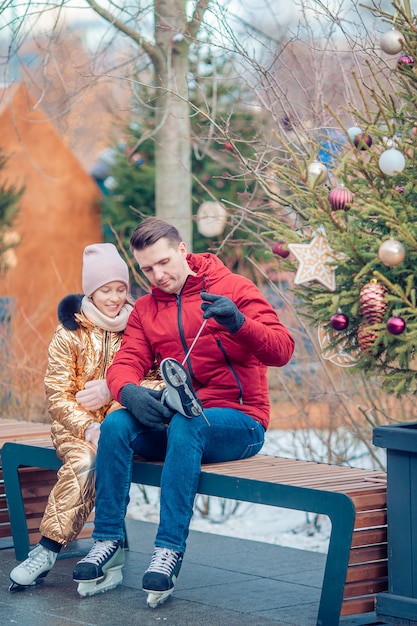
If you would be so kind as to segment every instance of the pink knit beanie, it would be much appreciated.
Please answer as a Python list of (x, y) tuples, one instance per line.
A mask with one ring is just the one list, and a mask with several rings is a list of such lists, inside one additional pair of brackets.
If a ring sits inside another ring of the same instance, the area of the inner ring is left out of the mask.
[(121, 257), (118, 252), (116, 247), (110, 243), (101, 243), (99, 244), (92, 244), (85, 247), (83, 255), (82, 280), (82, 286), (84, 294), (88, 297), (92, 295), (97, 289), (110, 282), (119, 281), (125, 284), (129, 290), (129, 273), (127, 264)]

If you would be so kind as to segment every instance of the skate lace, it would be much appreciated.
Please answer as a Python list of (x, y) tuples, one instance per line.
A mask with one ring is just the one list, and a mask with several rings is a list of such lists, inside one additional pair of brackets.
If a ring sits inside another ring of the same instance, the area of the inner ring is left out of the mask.
[(151, 562), (147, 571), (150, 572), (155, 572), (164, 574), (170, 577), (177, 563), (178, 559), (178, 553), (172, 550), (167, 549), (163, 548), (157, 548), (154, 552), (152, 557)]
[(25, 569), (30, 574), (35, 572), (40, 569), (46, 564), (48, 563), (48, 551), (41, 549), (30, 553), (27, 560), (21, 564), (21, 567)]
[(119, 543), (115, 541), (96, 541), (93, 546), (85, 557), (78, 562), (81, 563), (92, 563), (96, 565), (99, 565), (115, 552)]

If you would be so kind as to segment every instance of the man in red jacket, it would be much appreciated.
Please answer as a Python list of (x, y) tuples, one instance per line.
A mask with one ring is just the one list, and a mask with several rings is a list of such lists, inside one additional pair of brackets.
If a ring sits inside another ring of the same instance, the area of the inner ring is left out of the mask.
[[(202, 463), (221, 462), (251, 457), (260, 451), (269, 421), (267, 366), (283, 366), (290, 360), (294, 349), (294, 341), (274, 310), (251, 281), (229, 271), (217, 257), (211, 254), (187, 254), (186, 246), (176, 228), (153, 216), (141, 222), (131, 237), (131, 249), (140, 268), (152, 285), (152, 292), (138, 299), (128, 322), (122, 344), (107, 374), (107, 382), (112, 395), (126, 408), (110, 413), (102, 424), (96, 464), (96, 499), (94, 544), (88, 555), (77, 564), (73, 573), (80, 595), (90, 595), (113, 588), (122, 581), (124, 522), (129, 496), (133, 453), (152, 460), (164, 460), (161, 482), (160, 519), (152, 560), (143, 578), (143, 588), (148, 594), (148, 605), (153, 608), (164, 602), (172, 593), (185, 550)], [(160, 365), (168, 389), (164, 392), (151, 391), (139, 385), (156, 360)]]

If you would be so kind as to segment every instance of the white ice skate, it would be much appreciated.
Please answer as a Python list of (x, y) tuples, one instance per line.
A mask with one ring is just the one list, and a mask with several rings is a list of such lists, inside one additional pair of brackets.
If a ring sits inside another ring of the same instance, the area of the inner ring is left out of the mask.
[(119, 541), (95, 541), (87, 556), (77, 563), (73, 573), (73, 580), (78, 583), (77, 591), (81, 597), (85, 597), (90, 596), (113, 589), (121, 583), (123, 579), (122, 568), (125, 562), (125, 553)]
[(32, 550), (28, 553), (28, 558), (13, 569), (10, 574), (11, 583), (9, 587), (9, 591), (19, 591), (31, 586), (42, 583), (45, 578), (54, 565), (57, 557), (57, 553), (50, 550), (39, 544)]
[(155, 608), (163, 604), (172, 594), (174, 590), (174, 586), (182, 564), (183, 554), (166, 548), (156, 547), (153, 554), (150, 565), (143, 577), (142, 586), (143, 590), (148, 593), (147, 600), (147, 605), (151, 608)]

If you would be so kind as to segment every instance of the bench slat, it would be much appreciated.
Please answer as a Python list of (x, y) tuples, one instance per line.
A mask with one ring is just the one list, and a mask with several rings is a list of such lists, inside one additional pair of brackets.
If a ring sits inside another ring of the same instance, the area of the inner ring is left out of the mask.
[(349, 561), (349, 565), (353, 565), (359, 563), (376, 561), (383, 560), (387, 561), (387, 542), (379, 544), (368, 546), (362, 546), (358, 548), (352, 548), (350, 554)]

